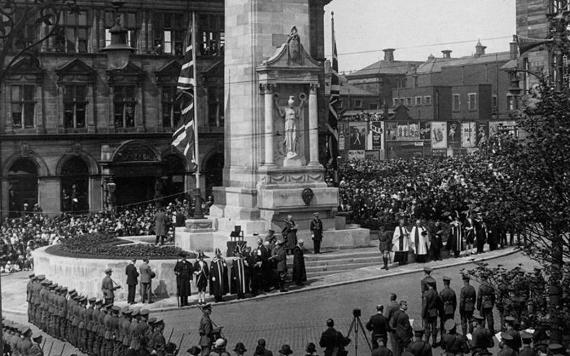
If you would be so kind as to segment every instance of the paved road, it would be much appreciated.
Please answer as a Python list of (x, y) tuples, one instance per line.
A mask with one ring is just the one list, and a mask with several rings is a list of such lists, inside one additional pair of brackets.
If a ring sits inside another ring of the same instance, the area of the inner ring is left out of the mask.
[[(352, 309), (362, 308), (362, 322), (366, 323), (368, 317), (374, 313), (376, 304), (387, 304), (390, 292), (396, 292), (399, 298), (408, 299), (410, 317), (419, 321), (421, 306), (419, 290), (422, 273), (415, 273), (401, 276), (397, 276), (371, 281), (299, 293), (287, 296), (276, 296), (271, 298), (251, 301), (243, 303), (214, 306), (212, 317), (213, 321), (224, 326), (224, 334), (228, 339), (232, 350), (236, 342), (243, 341), (249, 353), (253, 353), (258, 338), (263, 337), (267, 340), (268, 347), (275, 352), (285, 343), (290, 344), (295, 354), (301, 353), (308, 342), (318, 343), (321, 333), (325, 328), (326, 318), (334, 318), (339, 330), (346, 333), (352, 320)], [(175, 329), (172, 340), (179, 343), (182, 333), (186, 334), (182, 347), (183, 351), (198, 342), (197, 329), (201, 313), (196, 309), (181, 311), (170, 311), (158, 313), (167, 323), (166, 333), (168, 337), (171, 329)], [(452, 286), (458, 293), (462, 284), (459, 273), (461, 268), (469, 268), (473, 265), (447, 268), (434, 271), (433, 275), (438, 281), (438, 285), (442, 285), (441, 278), (445, 275), (452, 277)], [(508, 267), (513, 267), (520, 263), (530, 266), (531, 262), (523, 254), (518, 253), (492, 261), (490, 265), (502, 264)], [(360, 351), (365, 351), (364, 338), (359, 338)], [(354, 354), (354, 340), (350, 347), (350, 355)]]

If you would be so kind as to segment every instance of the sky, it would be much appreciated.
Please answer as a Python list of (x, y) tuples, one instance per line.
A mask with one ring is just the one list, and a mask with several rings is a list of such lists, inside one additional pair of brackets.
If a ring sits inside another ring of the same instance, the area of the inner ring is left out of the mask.
[(473, 55), (478, 39), (486, 48), (487, 53), (508, 51), (510, 42), (515, 31), (515, 0), (333, 0), (325, 9), (325, 51), (327, 59), (331, 57), (331, 12), (334, 12), (336, 41), (339, 55), (339, 71), (344, 72), (360, 69), (383, 58), (382, 48), (396, 48), (394, 55), (396, 60), (426, 60), (430, 54), (441, 58), (441, 50), (450, 49), (453, 57)]

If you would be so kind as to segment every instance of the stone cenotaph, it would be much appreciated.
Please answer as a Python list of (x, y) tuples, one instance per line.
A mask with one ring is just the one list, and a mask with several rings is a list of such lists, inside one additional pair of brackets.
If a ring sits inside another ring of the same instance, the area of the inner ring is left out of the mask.
[[(225, 66), (225, 148), (224, 186), (213, 188), (214, 201), (208, 221), (212, 227), (201, 232), (196, 220), (187, 221), (187, 228), (177, 230), (176, 245), (189, 250), (203, 249), (209, 251), (218, 247), (225, 252), (230, 233), (239, 225), (249, 246), (256, 246), (254, 233), (264, 236), (270, 228), (280, 235), (284, 225), (284, 219), (291, 214), (299, 229), (297, 237), (304, 240), (307, 248), (312, 249), (309, 226), (314, 211), (320, 213), (324, 229), (322, 248), (368, 246), (370, 237), (369, 230), (356, 226), (346, 227), (343, 218), (336, 217), (338, 202), (338, 188), (326, 186), (325, 170), (319, 161), (319, 95), (323, 96), (324, 64), (312, 58), (305, 46), (305, 39), (309, 38), (311, 0), (275, 0), (253, 1), (259, 6), (252, 6), (248, 0), (234, 0), (226, 3), (225, 16), (226, 25)], [(307, 41), (308, 46), (315, 42)]]

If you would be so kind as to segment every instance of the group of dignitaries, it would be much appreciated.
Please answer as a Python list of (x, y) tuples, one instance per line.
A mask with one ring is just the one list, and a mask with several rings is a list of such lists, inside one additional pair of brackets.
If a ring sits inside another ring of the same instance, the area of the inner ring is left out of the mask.
[(37, 275), (31, 274), (27, 287), (28, 321), (46, 333), (57, 339), (68, 342), (85, 354), (92, 355), (110, 356), (155, 354), (160, 355), (173, 355), (176, 346), (168, 342), (163, 335), (164, 325), (163, 321), (154, 317), (149, 317), (149, 310), (143, 309), (126, 307), (122, 308), (112, 304), (108, 304), (101, 300), (80, 295), (74, 290), (69, 290), (64, 286), (60, 286), (46, 279), (44, 275)]
[[(451, 286), (451, 277), (443, 276), (443, 288), (438, 292), (436, 280), (432, 277), (430, 268), (424, 268), (425, 276), (421, 281), (422, 308), (421, 313), (421, 324), (417, 321), (411, 322), (407, 312), (408, 306), (405, 300), (397, 301), (396, 294), (391, 294), (390, 301), (385, 310), (383, 305), (377, 306), (377, 314), (371, 316), (365, 327), (371, 332), (373, 356), (431, 356), (433, 348), (440, 346), (445, 356), (471, 354), (475, 356), (494, 355), (491, 351), (497, 339), (499, 348), (498, 356), (533, 356), (544, 355), (561, 356), (569, 354), (562, 345), (549, 343), (549, 338), (547, 330), (548, 322), (535, 325), (525, 325), (526, 329), (521, 331), (521, 321), (510, 315), (504, 317), (503, 325), (497, 330), (494, 323), (495, 293), (494, 287), (489, 283), (487, 278), (483, 276), (478, 291), (472, 286), (468, 275), (462, 275), (463, 285), (458, 296)], [(460, 324), (456, 323), (455, 317), (459, 311)], [(441, 336), (438, 340), (438, 329), (441, 329)], [(460, 327), (461, 333), (457, 332)]]
[[(282, 292), (286, 291), (289, 280), (301, 287), (307, 281), (304, 259), (304, 240), (296, 240), (295, 245), (288, 247), (284, 238), (278, 238), (271, 229), (265, 238), (257, 237), (257, 244), (256, 248), (237, 246), (231, 259), (227, 260), (223, 257), (220, 249), (216, 249), (213, 258), (208, 262), (203, 252), (199, 251), (195, 262), (188, 261), (186, 253), (181, 253), (179, 259), (174, 268), (177, 284), (178, 300), (179, 306), (187, 306), (189, 297), (191, 293), (191, 281), (195, 281), (195, 287), (198, 291), (198, 304), (205, 304), (207, 291), (209, 286), (209, 294), (213, 296), (216, 302), (222, 301), (224, 295), (231, 293), (236, 294), (238, 299), (242, 299), (249, 295), (254, 296), (277, 288)], [(287, 261), (287, 254), (293, 254), (292, 274), (289, 274), (289, 267)]]

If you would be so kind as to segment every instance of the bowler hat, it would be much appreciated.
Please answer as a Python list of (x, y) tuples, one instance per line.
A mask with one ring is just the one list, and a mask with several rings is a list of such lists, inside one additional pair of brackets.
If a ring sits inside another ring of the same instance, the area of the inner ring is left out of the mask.
[(293, 353), (293, 351), (291, 349), (290, 345), (286, 344), (283, 344), (278, 352), (281, 354), (285, 355), (289, 355)]
[(247, 352), (247, 350), (242, 342), (238, 342), (235, 346), (234, 351), (238, 353), (243, 353)]
[(310, 354), (315, 353), (316, 351), (316, 345), (313, 343), (311, 342), (307, 344), (305, 351)]

